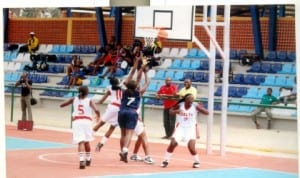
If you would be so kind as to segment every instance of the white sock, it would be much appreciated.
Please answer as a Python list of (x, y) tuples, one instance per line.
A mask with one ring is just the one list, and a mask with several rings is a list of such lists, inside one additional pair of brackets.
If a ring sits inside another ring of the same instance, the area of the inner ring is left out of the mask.
[(166, 152), (165, 155), (165, 160), (169, 161), (172, 155), (172, 153)]
[(193, 156), (194, 162), (200, 162), (199, 159), (199, 158), (198, 154), (194, 155)]
[(106, 136), (103, 136), (101, 140), (101, 143), (104, 145), (108, 139)]
[(79, 159), (80, 161), (84, 161), (85, 159), (85, 152), (79, 152)]
[(128, 148), (127, 147), (123, 147), (122, 150), (123, 153), (128, 152)]
[(86, 152), (86, 160), (90, 161), (91, 159), (91, 152)]

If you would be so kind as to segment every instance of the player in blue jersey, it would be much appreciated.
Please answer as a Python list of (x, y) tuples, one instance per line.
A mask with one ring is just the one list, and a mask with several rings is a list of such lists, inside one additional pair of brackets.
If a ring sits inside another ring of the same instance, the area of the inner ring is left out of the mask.
[(143, 94), (146, 90), (150, 82), (146, 73), (146, 70), (140, 68), (138, 76), (141, 76), (141, 72), (145, 72), (144, 73), (145, 84), (141, 87), (138, 85), (140, 78), (136, 80), (132, 80), (134, 74), (135, 74), (138, 64), (141, 59), (142, 58), (137, 58), (132, 69), (129, 74), (128, 78), (125, 80), (124, 84), (126, 88), (123, 92), (121, 102), (120, 110), (118, 116), (118, 121), (121, 131), (121, 136), (120, 143), (121, 151), (120, 153), (121, 161), (128, 162), (127, 156), (128, 154), (128, 147), (129, 147), (132, 136), (133, 136), (135, 127), (136, 127), (139, 116), (137, 111), (140, 105), (141, 98)]

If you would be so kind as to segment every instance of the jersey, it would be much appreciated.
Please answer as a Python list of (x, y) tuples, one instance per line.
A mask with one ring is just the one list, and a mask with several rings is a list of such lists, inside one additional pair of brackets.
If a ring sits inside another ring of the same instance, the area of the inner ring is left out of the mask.
[(120, 110), (125, 109), (132, 108), (130, 109), (135, 109), (135, 110), (139, 108), (140, 103), (140, 99), (141, 99), (139, 91), (136, 90), (133, 97), (127, 96), (126, 93), (123, 92), (123, 95), (121, 101), (121, 105)]
[(122, 90), (112, 90), (112, 88), (110, 85), (108, 88), (107, 86), (107, 91), (111, 92), (110, 93), (109, 98), (111, 104), (113, 103), (117, 105), (120, 105), (121, 103), (122, 94)]
[(73, 118), (73, 120), (82, 119), (87, 119), (92, 120), (92, 108), (90, 106), (91, 99), (89, 98), (80, 99), (77, 97), (75, 97), (73, 102), (73, 106), (74, 110), (72, 114)]
[(191, 107), (186, 109), (183, 102), (182, 104), (181, 102), (180, 107), (180, 112), (176, 117), (178, 124), (182, 126), (183, 127), (189, 127), (193, 126), (198, 122), (196, 121), (197, 113), (198, 113), (196, 108), (196, 104), (193, 104), (190, 106)]

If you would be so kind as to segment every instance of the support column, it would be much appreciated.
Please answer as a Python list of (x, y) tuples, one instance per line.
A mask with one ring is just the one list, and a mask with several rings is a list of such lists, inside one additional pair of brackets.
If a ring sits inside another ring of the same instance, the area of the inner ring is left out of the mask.
[(9, 14), (9, 9), (7, 8), (3, 8), (3, 20), (4, 34), (3, 33), (4, 37), (4, 43), (7, 43), (8, 41), (8, 28)]
[(250, 8), (252, 19), (252, 24), (254, 40), (255, 50), (256, 55), (258, 55), (263, 59), (264, 56), (263, 51), (262, 41), (261, 32), (260, 21), (259, 17), (259, 13), (258, 9), (256, 5), (251, 5)]
[(72, 15), (71, 8), (67, 8), (67, 17), (72, 17)]
[(274, 51), (276, 50), (277, 40), (277, 6), (275, 5), (270, 5), (269, 8), (269, 27), (268, 44), (268, 50), (270, 51)]
[(120, 7), (116, 7), (114, 13), (115, 11), (115, 32), (116, 42), (120, 44), (121, 43), (122, 35), (121, 36), (122, 32), (122, 8)]
[(279, 17), (285, 17), (286, 13), (285, 15), (286, 8), (285, 5), (280, 5), (279, 8)]
[(98, 28), (98, 32), (99, 36), (100, 46), (103, 47), (107, 44), (107, 40), (105, 26), (104, 20), (103, 11), (101, 7), (97, 7), (96, 10), (96, 15)]

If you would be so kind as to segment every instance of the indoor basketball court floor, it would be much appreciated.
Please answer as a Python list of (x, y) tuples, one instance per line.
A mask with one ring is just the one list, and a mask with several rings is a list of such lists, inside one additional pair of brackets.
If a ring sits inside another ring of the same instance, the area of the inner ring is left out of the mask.
[[(156, 162), (152, 166), (141, 162), (130, 161), (127, 164), (119, 161), (119, 140), (116, 138), (111, 138), (100, 152), (93, 151), (92, 165), (82, 170), (78, 169), (79, 164), (76, 145), (71, 145), (71, 133), (59, 131), (40, 129), (35, 129), (32, 131), (21, 131), (16, 129), (16, 126), (6, 125), (6, 154), (7, 177), (25, 178), (29, 177), (34, 178), (54, 178), (67, 178), (71, 177), (90, 178), (96, 178), (100, 177), (111, 178), (121, 177), (120, 178), (138, 177), (145, 178), (158, 178), (162, 177), (183, 178), (206, 177), (215, 178), (231, 178), (235, 177), (252, 178), (296, 178), (298, 173), (297, 170), (297, 159), (246, 154), (227, 152), (226, 156), (220, 156), (218, 152), (210, 155), (205, 154), (205, 150), (199, 149), (200, 155), (201, 165), (199, 169), (193, 169), (192, 166), (193, 161), (186, 147), (182, 146), (177, 147), (167, 168), (161, 168), (160, 164), (163, 160), (164, 155), (167, 145), (162, 143), (150, 143), (151, 154)], [(96, 140), (91, 143), (93, 150), (100, 137), (96, 137)], [(139, 155), (143, 155), (142, 149)], [(134, 143), (131, 143), (131, 150), (132, 148)]]

